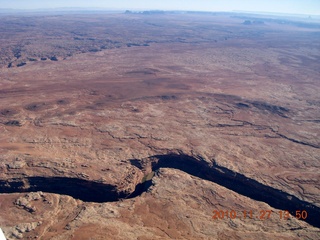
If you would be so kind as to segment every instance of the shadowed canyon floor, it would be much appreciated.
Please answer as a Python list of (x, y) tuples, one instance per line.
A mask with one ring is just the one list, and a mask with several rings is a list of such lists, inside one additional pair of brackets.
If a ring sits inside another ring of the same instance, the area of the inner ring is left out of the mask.
[[(248, 178), (241, 174), (232, 171), (226, 168), (217, 166), (210, 166), (205, 162), (201, 162), (194, 158), (184, 155), (163, 155), (150, 157), (154, 159), (159, 159), (155, 162), (151, 161), (152, 171), (156, 171), (160, 168), (172, 168), (181, 170), (199, 178), (214, 182), (235, 192), (255, 200), (267, 203), (272, 207), (279, 209), (287, 210), (293, 215), (302, 208), (309, 213), (307, 218), (303, 220), (316, 227), (320, 228), (319, 218), (320, 212), (320, 208), (314, 205), (299, 199), (291, 195), (276, 189), (264, 185), (254, 180)], [(152, 184), (152, 178), (137, 184), (134, 191), (129, 194), (118, 192), (116, 186), (79, 179), (73, 178), (53, 177), (49, 178), (41, 177), (26, 177), (19, 179), (12, 179), (5, 181), (0, 181), (0, 193), (35, 192), (40, 191), (52, 193), (68, 195), (86, 202), (112, 202), (136, 197), (147, 191)], [(137, 165), (141, 168), (141, 164), (136, 160), (132, 160), (133, 165)]]
[[(300, 19), (280, 21), (264, 16), (262, 24), (242, 24), (254, 16), (232, 14), (168, 13), (159, 15), (133, 14), (63, 14), (56, 15), (30, 15), (23, 16), (1, 15), (0, 92), (0, 225), (8, 239), (255, 239), (316, 239), (320, 237), (319, 223), (320, 209), (320, 124), (319, 69), (320, 48), (318, 23)], [(237, 216), (232, 218), (227, 214), (217, 219), (212, 219), (214, 211), (236, 212)], [(260, 215), (269, 209), (273, 213), (267, 218)], [(308, 216), (296, 218), (304, 211)], [(244, 211), (254, 216), (244, 217)]]

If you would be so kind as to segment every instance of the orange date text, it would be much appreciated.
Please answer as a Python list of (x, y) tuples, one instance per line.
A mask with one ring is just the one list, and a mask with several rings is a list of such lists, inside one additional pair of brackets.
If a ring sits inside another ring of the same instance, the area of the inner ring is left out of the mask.
[(273, 216), (275, 215), (280, 219), (286, 220), (290, 218), (302, 219), (303, 220), (307, 219), (308, 215), (307, 211), (305, 210), (296, 210), (295, 212), (291, 213), (289, 211), (285, 210), (274, 211), (272, 210), (255, 210), (257, 211), (249, 210), (238, 211), (232, 210), (213, 210), (212, 220), (213, 218), (214, 220), (221, 219), (252, 219), (265, 220), (270, 219), (272, 215)]

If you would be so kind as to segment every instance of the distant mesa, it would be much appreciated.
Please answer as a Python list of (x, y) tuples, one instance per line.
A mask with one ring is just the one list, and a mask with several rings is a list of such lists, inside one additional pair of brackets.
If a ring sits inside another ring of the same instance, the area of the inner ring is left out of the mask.
[(157, 10), (143, 11), (139, 11), (135, 12), (133, 11), (127, 10), (126, 9), (125, 14), (141, 14), (148, 15), (161, 14), (165, 14), (166, 12), (161, 10)]
[(245, 20), (243, 23), (243, 25), (263, 25), (264, 23), (264, 21), (258, 20), (252, 20), (254, 21), (249, 20)]
[(158, 10), (154, 10), (152, 11), (143, 11), (142, 14), (148, 14), (146, 15), (157, 14), (163, 14), (166, 12)]

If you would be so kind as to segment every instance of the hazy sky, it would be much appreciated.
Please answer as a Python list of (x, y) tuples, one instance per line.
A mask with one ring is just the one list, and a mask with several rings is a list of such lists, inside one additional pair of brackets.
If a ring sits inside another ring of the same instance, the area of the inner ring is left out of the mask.
[(47, 8), (73, 7), (88, 8), (126, 9), (132, 10), (141, 9), (175, 10), (188, 10), (221, 11), (231, 11), (235, 10), (248, 11), (279, 12), (284, 13), (313, 14), (320, 15), (320, 0), (0, 0), (0, 8), (30, 9)]

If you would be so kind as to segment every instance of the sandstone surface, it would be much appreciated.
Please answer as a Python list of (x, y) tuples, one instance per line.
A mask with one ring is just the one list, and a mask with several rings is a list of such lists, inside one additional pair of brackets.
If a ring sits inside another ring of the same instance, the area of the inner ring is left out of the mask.
[[(243, 19), (227, 15), (173, 14), (150, 16), (135, 14), (77, 15), (66, 14), (59, 16), (1, 16), (1, 41), (0, 102), (0, 225), (8, 239), (247, 239), (320, 239), (319, 221), (320, 213), (320, 80), (320, 56), (319, 25), (312, 23), (301, 26), (295, 21), (282, 24), (272, 21), (262, 24), (243, 25)], [(236, 211), (237, 215), (234, 219), (226, 216), (213, 220), (214, 210), (226, 212)], [(308, 215), (304, 221), (296, 219), (296, 211), (306, 211)], [(284, 219), (284, 210), (290, 210), (289, 219)], [(244, 217), (244, 211), (253, 213), (253, 217)], [(270, 218), (263, 214), (272, 209)], [(45, 35), (49, 27), (51, 36)], [(27, 26), (27, 31), (18, 31)]]

